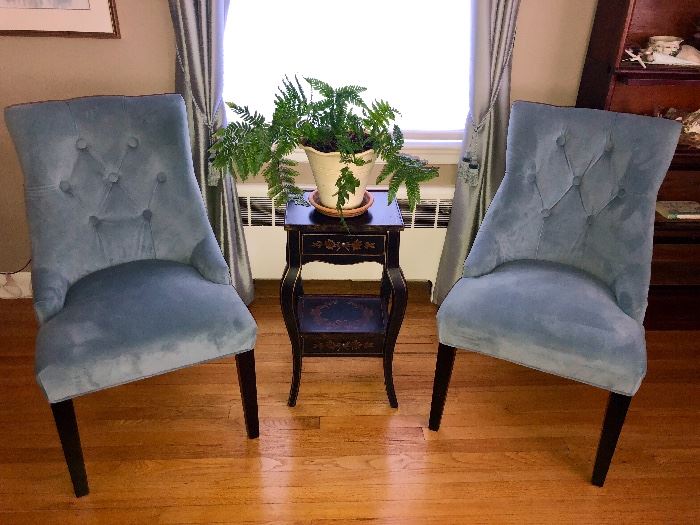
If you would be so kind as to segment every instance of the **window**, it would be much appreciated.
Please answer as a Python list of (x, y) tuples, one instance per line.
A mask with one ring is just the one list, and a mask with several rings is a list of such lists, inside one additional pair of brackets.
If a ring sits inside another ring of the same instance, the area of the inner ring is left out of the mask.
[(410, 0), (354, 0), (350, 2), (327, 0), (233, 0), (230, 5), (225, 38), (225, 74), (224, 99), (254, 108), (269, 118), (273, 110), (273, 97), (284, 74), (317, 77), (334, 85), (355, 84), (367, 86), (365, 100), (386, 99), (403, 113), (398, 121), (407, 139), (407, 149), (431, 149), (448, 147), (456, 163), (468, 107), (469, 34), (470, 2), (465, 0), (433, 0), (429, 2)]

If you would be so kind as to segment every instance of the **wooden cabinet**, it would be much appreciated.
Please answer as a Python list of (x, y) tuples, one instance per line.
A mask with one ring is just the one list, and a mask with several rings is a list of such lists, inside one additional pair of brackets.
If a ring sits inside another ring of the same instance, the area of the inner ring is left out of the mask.
[[(700, 68), (675, 67), (649, 64), (645, 69), (638, 63), (624, 61), (626, 48), (646, 47), (649, 36), (670, 35), (686, 38), (686, 42), (700, 49), (700, 42), (695, 40), (696, 23), (700, 23), (700, 0), (599, 0), (577, 98), (577, 106), (637, 114), (656, 115), (670, 108), (694, 111), (700, 108)], [(657, 214), (656, 219), (649, 309), (645, 323), (648, 328), (700, 328), (700, 221), (666, 220)], [(659, 193), (659, 200), (700, 200), (700, 149), (680, 145)]]

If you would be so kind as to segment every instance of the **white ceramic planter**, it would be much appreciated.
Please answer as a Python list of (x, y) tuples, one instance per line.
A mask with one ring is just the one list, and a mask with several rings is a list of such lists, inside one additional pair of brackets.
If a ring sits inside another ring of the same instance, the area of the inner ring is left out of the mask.
[[(321, 204), (330, 208), (335, 208), (337, 204), (337, 196), (333, 196), (338, 191), (335, 184), (345, 164), (340, 162), (340, 152), (325, 153), (320, 152), (311, 147), (304, 147), (318, 190)], [(348, 165), (354, 175), (360, 181), (360, 185), (350, 197), (342, 209), (356, 208), (361, 205), (365, 190), (368, 184), (376, 158), (374, 150), (369, 150), (355, 156), (367, 162), (363, 166), (357, 166), (352, 164)]]

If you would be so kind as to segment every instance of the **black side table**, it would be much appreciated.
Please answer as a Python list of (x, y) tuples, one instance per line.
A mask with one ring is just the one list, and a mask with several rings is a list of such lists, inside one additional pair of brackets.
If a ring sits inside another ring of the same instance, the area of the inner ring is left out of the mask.
[[(358, 217), (346, 219), (348, 229), (344, 228), (338, 219), (324, 216), (311, 207), (289, 204), (286, 209), (285, 226), (287, 233), (287, 263), (281, 283), (280, 301), (293, 352), (293, 371), (288, 406), (295, 406), (300, 384), (303, 356), (353, 356), (382, 357), (386, 391), (391, 407), (397, 408), (398, 404), (394, 388), (392, 367), (395, 343), (404, 316), (407, 300), (406, 282), (399, 264), (399, 250), (400, 232), (405, 228), (396, 200), (387, 205), (387, 192), (375, 191), (373, 204), (366, 213)], [(383, 264), (383, 269), (379, 295), (304, 295), (301, 271), (303, 264), (312, 261), (320, 261), (336, 265), (346, 265), (369, 261)]]

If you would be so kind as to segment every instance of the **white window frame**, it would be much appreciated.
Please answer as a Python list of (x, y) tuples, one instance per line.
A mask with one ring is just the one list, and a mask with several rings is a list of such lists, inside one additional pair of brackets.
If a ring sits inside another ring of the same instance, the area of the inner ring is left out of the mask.
[[(457, 165), (460, 159), (464, 134), (464, 129), (452, 130), (416, 130), (406, 129), (402, 126), (404, 137), (404, 145), (402, 152), (419, 157), (434, 165)], [(301, 148), (297, 148), (288, 158), (301, 163), (309, 163), (306, 155)], [(226, 107), (226, 114), (229, 122), (236, 118), (230, 108)], [(384, 164), (383, 159), (378, 159), (377, 164)], [(462, 0), (467, 3), (480, 0)], [(463, 67), (468, 68), (466, 62)]]
[[(434, 131), (405, 131), (403, 152), (412, 155), (417, 156), (431, 164), (444, 165), (454, 165), (458, 164), (462, 146), (463, 136), (463, 130), (438, 130)], [(308, 163), (307, 156), (301, 148), (297, 148), (288, 158), (300, 163)], [(227, 121), (230, 122), (236, 118), (230, 107), (226, 106)], [(381, 165), (385, 162), (381, 159), (377, 159), (377, 164)]]

